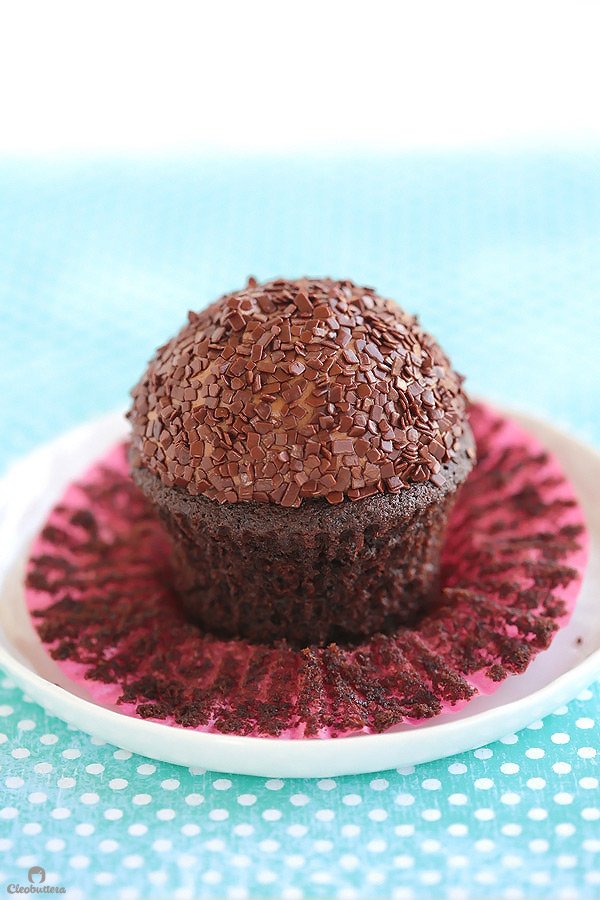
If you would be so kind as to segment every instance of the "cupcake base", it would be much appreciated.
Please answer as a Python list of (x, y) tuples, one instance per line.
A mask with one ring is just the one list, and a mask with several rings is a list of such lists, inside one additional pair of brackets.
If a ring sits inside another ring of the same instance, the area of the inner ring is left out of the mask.
[(480, 461), (463, 488), (452, 512), (443, 551), (439, 605), (414, 625), (387, 635), (376, 634), (355, 646), (306, 647), (302, 650), (218, 638), (190, 623), (172, 591), (169, 548), (157, 519), (127, 475), (125, 448), (120, 446), (72, 486), (52, 512), (28, 562), (27, 604), (49, 652), (72, 681), (81, 682), (99, 703), (118, 704), (123, 713), (205, 731), (290, 737), (327, 737), (355, 732), (380, 732), (401, 722), (416, 724), (441, 712), (458, 709), (478, 691), (489, 693), (509, 674), (521, 672), (569, 618), (585, 563), (583, 516), (559, 467), (527, 433), (484, 408), (476, 406), (471, 417)]
[(418, 484), (398, 494), (379, 495), (332, 506), (325, 500), (305, 500), (299, 509), (252, 502), (222, 505), (202, 497), (193, 497), (181, 489), (165, 487), (148, 469), (135, 468), (132, 476), (160, 517), (171, 542), (174, 588), (191, 619), (204, 629), (224, 637), (239, 637), (260, 644), (284, 639), (292, 647), (322, 646), (332, 641), (355, 643), (376, 632), (389, 633), (402, 626), (412, 626), (438, 599), (439, 560), (447, 520), (458, 488), (471, 470), (475, 444), (468, 428), (455, 461), (441, 470), (446, 480), (443, 489), (430, 483)]

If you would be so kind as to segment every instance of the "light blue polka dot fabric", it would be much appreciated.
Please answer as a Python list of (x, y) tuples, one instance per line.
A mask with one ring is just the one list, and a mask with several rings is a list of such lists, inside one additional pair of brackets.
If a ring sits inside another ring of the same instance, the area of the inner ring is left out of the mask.
[[(597, 152), (572, 155), (491, 156), (482, 154), (371, 159), (37, 163), (0, 163), (0, 366), (3, 422), (0, 463), (4, 466), (66, 428), (127, 403), (127, 393), (154, 350), (184, 322), (186, 313), (255, 276), (327, 274), (370, 284), (418, 314), (467, 376), (471, 392), (541, 415), (591, 443), (600, 444), (600, 169)], [(30, 867), (43, 867), (47, 886), (65, 887), (69, 900), (194, 900), (198, 898), (352, 898), (408, 900), (591, 900), (600, 896), (599, 682), (594, 682), (569, 705), (488, 747), (418, 767), (314, 781), (236, 776), (157, 763), (104, 744), (50, 717), (5, 678), (0, 687), (0, 894), (12, 883), (27, 886)]]

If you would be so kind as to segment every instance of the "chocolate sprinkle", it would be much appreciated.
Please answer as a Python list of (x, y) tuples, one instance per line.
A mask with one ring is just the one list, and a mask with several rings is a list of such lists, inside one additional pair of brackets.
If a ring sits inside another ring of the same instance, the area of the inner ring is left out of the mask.
[(165, 483), (223, 503), (255, 500), (298, 508), (304, 498), (324, 497), (331, 503), (359, 499), (381, 492), (399, 492), (412, 484), (430, 480), (441, 487), (440, 464), (453, 459), (463, 428), (466, 400), (459, 377), (434, 339), (423, 331), (417, 319), (368, 288), (344, 281), (302, 279), (298, 281), (277, 280), (260, 286), (252, 278), (244, 290), (225, 296), (201, 312), (188, 314), (189, 322), (170, 342), (160, 348), (132, 393), (132, 466), (148, 468)]
[(132, 703), (140, 717), (167, 720), (189, 728), (208, 727), (220, 733), (309, 736), (337, 735), (357, 731), (381, 732), (405, 720), (437, 716), (446, 704), (460, 704), (476, 692), (467, 677), (479, 672), (496, 682), (525, 670), (538, 651), (548, 648), (566, 606), (556, 591), (580, 574), (564, 563), (577, 548), (582, 527), (564, 522), (574, 501), (557, 499), (556, 482), (548, 477), (547, 458), (516, 443), (504, 449), (496, 439), (504, 421), (475, 406), (470, 417), (480, 460), (463, 487), (453, 511), (443, 555), (439, 604), (411, 628), (399, 628), (394, 634), (376, 634), (358, 644), (292, 649), (283, 642), (268, 646), (237, 640), (221, 641), (187, 621), (172, 589), (169, 548), (158, 520), (127, 473), (124, 445), (117, 465), (103, 468), (94, 478), (81, 481), (78, 500), (54, 508), (51, 524), (43, 531), (43, 551), (28, 562), (27, 587), (51, 605), (34, 611), (38, 632), (54, 658), (83, 664), (86, 678), (119, 686), (121, 703)]

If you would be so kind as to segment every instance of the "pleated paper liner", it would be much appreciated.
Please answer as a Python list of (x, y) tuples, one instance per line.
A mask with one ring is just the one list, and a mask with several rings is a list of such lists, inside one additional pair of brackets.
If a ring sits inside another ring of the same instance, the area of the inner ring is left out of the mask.
[(133, 716), (202, 731), (285, 738), (323, 737), (382, 732), (402, 722), (417, 726), (427, 719), (459, 710), (477, 693), (491, 694), (507, 676), (524, 672), (534, 656), (549, 646), (557, 630), (567, 623), (575, 604), (585, 566), (587, 542), (582, 512), (559, 463), (519, 426), (482, 405), (475, 405), (470, 416), (480, 460), (460, 493), (450, 519), (443, 554), (439, 604), (415, 625), (387, 635), (377, 634), (357, 646), (295, 649), (285, 646), (253, 645), (240, 640), (221, 640), (188, 621), (172, 590), (169, 548), (157, 518), (129, 477), (124, 443), (117, 446), (70, 487), (52, 511), (27, 563), (26, 603), (47, 650), (71, 681), (84, 685), (95, 701)]

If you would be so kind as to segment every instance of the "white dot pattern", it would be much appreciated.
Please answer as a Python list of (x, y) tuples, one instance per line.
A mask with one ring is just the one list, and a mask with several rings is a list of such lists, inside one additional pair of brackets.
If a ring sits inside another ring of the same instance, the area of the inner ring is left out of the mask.
[[(195, 872), (207, 897), (265, 895), (281, 884), (280, 896), (311, 897), (315, 891), (333, 890), (332, 896), (409, 897), (436, 898), (438, 885), (447, 884), (446, 897), (515, 898), (514, 873), (536, 894), (585, 900), (588, 887), (600, 884), (600, 802), (595, 743), (599, 735), (595, 717), (583, 713), (598, 700), (598, 683), (570, 706), (508, 741), (424, 766), (366, 776), (303, 780), (227, 776), (151, 762), (93, 741), (36, 710), (18, 721), (20, 696), (13, 688), (5, 719), (7, 745), (31, 733), (30, 753), (9, 754), (13, 765), (4, 775), (5, 794), (14, 800), (0, 808), (0, 818), (11, 825), (10, 837), (0, 839), (0, 850), (14, 860), (17, 875), (40, 858), (59, 883), (76, 890), (82, 872), (91, 873), (88, 882), (99, 898), (113, 896), (120, 870), (132, 898), (168, 883), (172, 896), (186, 897), (188, 873)], [(564, 725), (573, 717), (573, 731), (553, 729), (556, 714)], [(573, 885), (573, 872), (585, 871), (580, 890)], [(464, 874), (468, 870), (473, 890), (465, 892)], [(33, 838), (42, 849), (35, 858), (30, 851)], [(402, 872), (402, 889), (391, 874)]]

